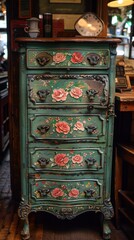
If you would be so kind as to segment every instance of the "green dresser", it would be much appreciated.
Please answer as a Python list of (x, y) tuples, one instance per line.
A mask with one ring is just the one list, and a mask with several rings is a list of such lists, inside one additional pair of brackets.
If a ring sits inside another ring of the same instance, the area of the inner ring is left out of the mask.
[(19, 79), (20, 89), (20, 121), (21, 165), (22, 199), (18, 211), (20, 217), (24, 222), (24, 226), (22, 232), (22, 239), (29, 239), (30, 235), (28, 217), (29, 213), (33, 211), (44, 211), (52, 214), (61, 219), (72, 219), (78, 215), (88, 211), (101, 212), (103, 217), (103, 239), (110, 239), (110, 230), (107, 223), (109, 219), (113, 218), (114, 213), (110, 198), (112, 159), (113, 130), (114, 122), (114, 101), (115, 79), (115, 69), (116, 47), (119, 40), (115, 39), (83, 38), (53, 38), (49, 39), (41, 38), (36, 39), (24, 38), (17, 39), (20, 46), (20, 75)]

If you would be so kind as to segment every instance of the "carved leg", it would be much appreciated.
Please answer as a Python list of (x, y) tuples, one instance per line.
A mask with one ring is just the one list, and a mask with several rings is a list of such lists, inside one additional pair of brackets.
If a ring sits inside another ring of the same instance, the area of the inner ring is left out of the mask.
[(111, 231), (108, 225), (108, 221), (114, 216), (114, 211), (112, 205), (110, 201), (110, 199), (106, 199), (104, 202), (104, 206), (102, 207), (101, 211), (103, 215), (102, 231), (103, 233), (103, 239), (106, 240), (111, 238)]
[(103, 238), (104, 240), (111, 239), (111, 231), (108, 225), (108, 220), (105, 220), (104, 218), (103, 223)]
[(28, 217), (29, 212), (30, 214), (31, 209), (30, 205), (27, 204), (25, 200), (22, 200), (19, 207), (18, 212), (18, 214), (21, 220), (22, 218), (23, 222), (23, 230), (21, 232), (21, 236), (23, 240), (26, 240), (30, 238), (29, 224)]
[(21, 238), (24, 240), (26, 240), (30, 238), (29, 224), (28, 218), (26, 218), (23, 223), (23, 230), (21, 232)]

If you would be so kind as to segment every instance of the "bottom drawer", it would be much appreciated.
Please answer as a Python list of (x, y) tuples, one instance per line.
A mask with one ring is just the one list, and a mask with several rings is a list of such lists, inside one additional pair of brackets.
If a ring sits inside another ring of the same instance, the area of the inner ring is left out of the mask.
[(52, 202), (64, 204), (67, 203), (74, 203), (72, 202), (78, 203), (82, 201), (82, 203), (91, 201), (92, 202), (102, 203), (103, 201), (103, 180), (93, 179), (90, 178), (74, 180), (61, 180), (51, 179), (47, 180), (44, 178), (40, 179), (30, 179), (30, 202), (34, 203), (39, 202)]

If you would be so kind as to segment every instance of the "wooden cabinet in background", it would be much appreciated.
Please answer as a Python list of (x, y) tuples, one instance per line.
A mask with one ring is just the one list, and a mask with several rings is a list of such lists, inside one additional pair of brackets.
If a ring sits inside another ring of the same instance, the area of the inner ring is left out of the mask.
[(8, 106), (8, 78), (7, 74), (4, 74), (4, 73), (0, 75), (0, 151), (1, 157), (2, 155), (6, 149), (9, 143), (9, 123)]
[(130, 240), (133, 239), (134, 229), (133, 231), (134, 223), (134, 127), (133, 129), (134, 121), (134, 91), (124, 93), (116, 93), (116, 111), (115, 134), (115, 165), (114, 188), (114, 194), (115, 210), (115, 214), (116, 226), (124, 230), (128, 236)]

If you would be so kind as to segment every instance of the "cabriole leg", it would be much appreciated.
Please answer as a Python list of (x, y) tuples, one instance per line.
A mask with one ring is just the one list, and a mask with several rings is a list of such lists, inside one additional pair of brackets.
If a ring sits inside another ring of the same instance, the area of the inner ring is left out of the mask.
[(110, 199), (106, 199), (104, 202), (104, 206), (102, 207), (101, 211), (103, 215), (102, 230), (103, 238), (104, 240), (111, 239), (111, 231), (108, 224), (109, 220), (114, 216), (114, 211), (112, 205), (110, 201)]
[(27, 217), (24, 221), (23, 219), (23, 230), (21, 232), (21, 238), (24, 240), (31, 238), (30, 237), (29, 224), (28, 218)]
[(23, 230), (21, 232), (21, 236), (23, 240), (26, 240), (30, 238), (29, 223), (28, 216), (31, 210), (31, 206), (27, 204), (25, 200), (22, 200), (19, 207), (18, 212), (18, 214), (21, 220), (23, 220)]
[(111, 239), (111, 229), (110, 229), (108, 224), (108, 220), (105, 220), (104, 218), (103, 223), (103, 238), (104, 240)]

